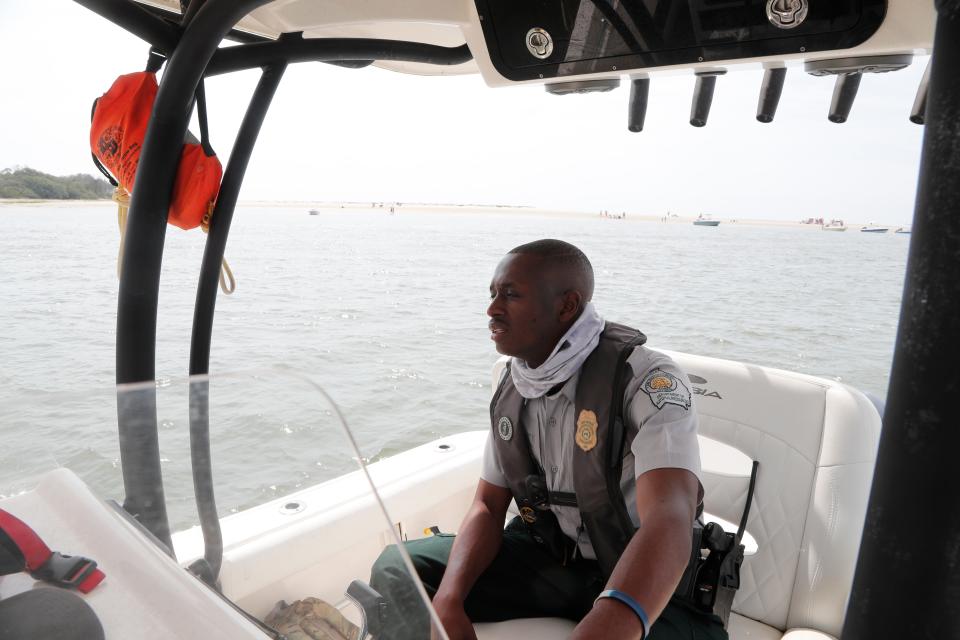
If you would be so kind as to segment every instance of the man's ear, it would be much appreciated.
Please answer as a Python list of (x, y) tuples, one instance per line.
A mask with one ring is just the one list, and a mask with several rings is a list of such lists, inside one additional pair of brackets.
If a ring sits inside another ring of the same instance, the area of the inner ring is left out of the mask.
[(583, 308), (584, 302), (582, 294), (578, 291), (574, 290), (568, 290), (561, 295), (561, 304), (559, 316), (560, 322), (566, 322), (574, 320)]

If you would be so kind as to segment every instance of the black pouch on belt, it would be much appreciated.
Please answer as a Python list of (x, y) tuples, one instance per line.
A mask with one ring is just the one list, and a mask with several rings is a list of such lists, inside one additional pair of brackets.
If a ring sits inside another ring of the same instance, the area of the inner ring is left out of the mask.
[(524, 526), (535, 542), (542, 546), (562, 565), (566, 565), (573, 558), (577, 548), (575, 543), (563, 533), (556, 515), (549, 509), (549, 492), (546, 486), (546, 480), (544, 476), (532, 475), (526, 479), (528, 497), (517, 502), (521, 514), (508, 525), (508, 530)]

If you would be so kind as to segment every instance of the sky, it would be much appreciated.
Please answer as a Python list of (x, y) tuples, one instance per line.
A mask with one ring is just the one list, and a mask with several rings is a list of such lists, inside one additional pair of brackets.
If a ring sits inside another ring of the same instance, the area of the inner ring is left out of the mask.
[[(489, 89), (480, 76), (418, 77), (375, 69), (347, 70), (317, 63), (293, 65), (288, 69), (265, 122), (239, 198), (243, 201), (382, 201), (524, 205), (562, 210), (628, 212), (643, 214), (796, 220), (817, 217), (906, 225), (912, 218), (923, 128), (907, 120), (926, 61), (921, 56), (905, 71), (865, 77), (848, 123), (839, 126), (826, 120), (834, 80), (807, 76), (800, 66), (791, 66), (775, 122), (760, 125), (754, 118), (762, 73), (759, 68), (736, 70), (719, 79), (708, 126), (700, 130), (687, 124), (694, 81), (692, 74), (652, 78), (645, 131), (633, 134), (626, 129), (629, 81), (610, 93), (550, 96), (539, 85)], [(148, 47), (144, 42), (69, 0), (0, 1), (0, 167), (29, 166), (52, 174), (94, 173), (88, 145), (90, 106), (118, 75), (143, 69)], [(224, 162), (260, 72), (249, 71), (210, 79), (207, 84), (212, 143)]]

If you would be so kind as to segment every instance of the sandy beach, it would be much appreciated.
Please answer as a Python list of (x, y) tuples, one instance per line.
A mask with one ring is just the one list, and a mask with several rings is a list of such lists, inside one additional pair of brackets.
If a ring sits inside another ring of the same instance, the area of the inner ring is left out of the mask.
[[(516, 205), (382, 202), (273, 201), (251, 200), (238, 202), (238, 207), (300, 209), (306, 212), (315, 211), (319, 213), (349, 210), (360, 212), (389, 214), (393, 209), (393, 215), (414, 214), (469, 215), (516, 215), (561, 218), (599, 218), (611, 223), (656, 222), (667, 224), (692, 224), (697, 217), (626, 211), (610, 211), (605, 215), (599, 211), (563, 210)], [(5, 207), (65, 207), (114, 206), (112, 200), (51, 200), (29, 199), (0, 199), (0, 212)], [(794, 228), (807, 231), (821, 229), (820, 225), (787, 220), (742, 218), (712, 214), (712, 219), (720, 221), (724, 225)], [(845, 221), (848, 228), (854, 230), (869, 224), (887, 226), (894, 230), (908, 225), (868, 221)]]

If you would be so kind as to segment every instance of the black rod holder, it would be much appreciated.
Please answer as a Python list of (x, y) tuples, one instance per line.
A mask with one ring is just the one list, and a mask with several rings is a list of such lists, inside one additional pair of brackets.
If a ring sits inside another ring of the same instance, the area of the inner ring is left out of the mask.
[(784, 85), (787, 71), (786, 67), (778, 67), (765, 69), (758, 104), (756, 118), (760, 123), (770, 123), (774, 120)]
[(928, 91), (929, 87), (930, 63), (928, 63), (921, 80), (910, 116), (910, 121), (916, 124), (921, 125), (925, 124), (925, 117), (927, 105)]
[(628, 110), (628, 130), (632, 132), (638, 132), (643, 131), (648, 102), (650, 80), (647, 76), (631, 78), (631, 88), (629, 105)]
[(695, 127), (704, 127), (707, 123), (712, 103), (717, 77), (726, 73), (725, 69), (696, 72), (696, 82), (693, 97), (690, 116), (690, 124)]
[(931, 64), (927, 110), (916, 203), (899, 324), (881, 436), (855, 576), (841, 637), (845, 640), (891, 639), (934, 640), (959, 637), (960, 621), (960, 572), (956, 561), (960, 542), (956, 454), (960, 447), (960, 407), (955, 398), (960, 386), (960, 369), (956, 365), (956, 354), (960, 353), (960, 283), (956, 271), (960, 249), (960, 127), (960, 0), (940, 0)]
[[(268, 0), (208, 0), (187, 27), (169, 58), (156, 98), (144, 140), (129, 210), (118, 299), (116, 377), (118, 385), (154, 381), (155, 375), (157, 310), (161, 267), (168, 212), (176, 170), (194, 101), (194, 94), (208, 62), (225, 34), (245, 15)], [(144, 398), (135, 403), (123, 402), (124, 390), (118, 387), (118, 424), (125, 497), (123, 506), (163, 543), (172, 546), (163, 490), (158, 441), (155, 388), (148, 390), (153, 402)]]
[(857, 72), (851, 73), (842, 73), (837, 75), (828, 118), (830, 122), (841, 124), (846, 122), (849, 116), (859, 88), (863, 73)]
[[(219, 275), (229, 232), (239, 193), (246, 170), (265, 117), (286, 68), (284, 64), (265, 68), (254, 92), (236, 138), (218, 195), (211, 221), (200, 272), (194, 314), (189, 371), (191, 376), (207, 374)], [(223, 546), (214, 492), (209, 432), (209, 380), (203, 378), (190, 381), (190, 444), (194, 489), (200, 524), (205, 546), (204, 558), (209, 568), (210, 579), (215, 583), (221, 569)]]

